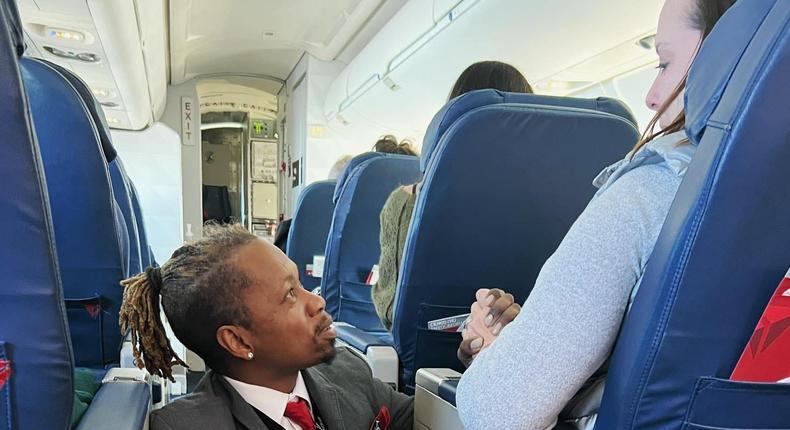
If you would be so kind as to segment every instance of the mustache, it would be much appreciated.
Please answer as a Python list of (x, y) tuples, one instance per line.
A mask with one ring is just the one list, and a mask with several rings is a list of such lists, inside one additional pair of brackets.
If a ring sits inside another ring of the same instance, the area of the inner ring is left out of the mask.
[(316, 336), (318, 335), (334, 323), (332, 318), (328, 313), (324, 312), (323, 317), (321, 322), (318, 326), (315, 332)]

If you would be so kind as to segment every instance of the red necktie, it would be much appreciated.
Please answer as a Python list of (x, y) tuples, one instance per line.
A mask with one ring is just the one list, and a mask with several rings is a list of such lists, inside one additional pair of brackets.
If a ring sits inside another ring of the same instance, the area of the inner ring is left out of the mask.
[(287, 402), (284, 417), (289, 419), (294, 423), (301, 427), (302, 430), (314, 430), (316, 429), (314, 421), (310, 412), (309, 406), (305, 400), (301, 398), (297, 398), (297, 400), (292, 402)]

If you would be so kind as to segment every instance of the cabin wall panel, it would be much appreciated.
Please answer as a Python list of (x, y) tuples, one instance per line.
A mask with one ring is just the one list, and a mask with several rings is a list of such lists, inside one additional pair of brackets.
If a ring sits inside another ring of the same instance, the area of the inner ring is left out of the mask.
[(138, 191), (148, 238), (157, 261), (161, 263), (167, 260), (175, 249), (183, 243), (182, 226), (182, 216), (181, 149), (180, 136), (163, 123), (156, 123), (144, 131), (136, 132), (112, 130), (112, 136), (115, 147), (124, 163), (127, 172)]
[(202, 154), (199, 136), (200, 124), (199, 99), (196, 86), (196, 82), (192, 80), (182, 84), (168, 87), (168, 92), (167, 102), (161, 122), (180, 136), (182, 127), (182, 97), (190, 97), (195, 105), (192, 117), (192, 129), (197, 131), (191, 145), (181, 144), (182, 221), (183, 236), (187, 241), (191, 238), (196, 239), (202, 237)]

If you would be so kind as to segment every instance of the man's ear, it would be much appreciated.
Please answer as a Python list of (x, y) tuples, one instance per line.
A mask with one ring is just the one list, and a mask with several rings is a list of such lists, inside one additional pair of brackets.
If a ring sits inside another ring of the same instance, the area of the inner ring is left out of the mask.
[(234, 357), (245, 360), (251, 359), (250, 353), (254, 353), (251, 342), (248, 342), (249, 334), (245, 329), (234, 325), (223, 325), (216, 330), (216, 339), (220, 346), (227, 350)]

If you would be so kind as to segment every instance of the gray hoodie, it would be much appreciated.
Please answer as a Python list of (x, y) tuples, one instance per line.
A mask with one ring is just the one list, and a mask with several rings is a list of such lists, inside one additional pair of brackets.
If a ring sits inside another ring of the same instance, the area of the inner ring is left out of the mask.
[(641, 280), (645, 267), (680, 183), (695, 150), (694, 146), (685, 142), (685, 133), (678, 132), (653, 140), (637, 153), (606, 168), (593, 182), (600, 189), (573, 225), (556, 251), (545, 263), (521, 312), (492, 345), (480, 353), (461, 379), (456, 398), (459, 413), (466, 429), (549, 429), (561, 422), (572, 428), (592, 429), (599, 406), (605, 380), (607, 363), (624, 317)]

